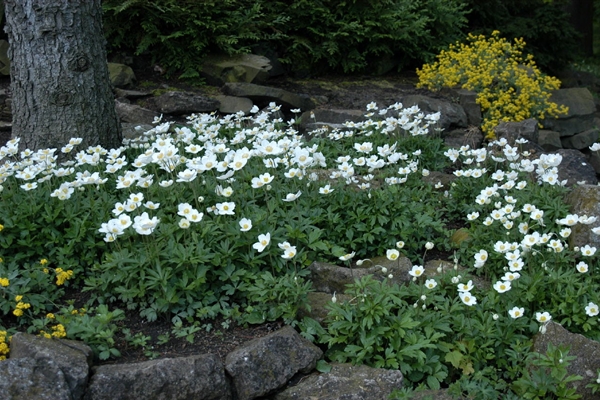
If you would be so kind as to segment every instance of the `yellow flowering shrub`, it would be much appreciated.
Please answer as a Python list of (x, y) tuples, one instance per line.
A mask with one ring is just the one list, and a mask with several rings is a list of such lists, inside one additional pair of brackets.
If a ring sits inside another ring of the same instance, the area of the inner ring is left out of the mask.
[(489, 139), (494, 138), (494, 128), (502, 121), (520, 121), (530, 118), (541, 120), (567, 113), (567, 108), (550, 101), (551, 92), (560, 87), (560, 81), (556, 78), (544, 75), (537, 67), (531, 56), (522, 56), (525, 43), (522, 39), (515, 39), (513, 44), (500, 36), (500, 32), (494, 31), (490, 38), (468, 34), (467, 43), (456, 43), (440, 53), (434, 63), (425, 65), (420, 69), (416, 69), (419, 80), (417, 87), (425, 87), (431, 90), (438, 90), (444, 87), (459, 87), (477, 92), (477, 102), (481, 107), (483, 118), (481, 129)]
[(0, 331), (0, 361), (5, 360), (6, 360), (9, 350), (8, 342), (11, 338), (8, 336), (6, 331)]
[(70, 279), (73, 275), (73, 271), (71, 270), (66, 271), (61, 268), (56, 268), (55, 272), (56, 274), (56, 285), (60, 286), (64, 284), (66, 280)]

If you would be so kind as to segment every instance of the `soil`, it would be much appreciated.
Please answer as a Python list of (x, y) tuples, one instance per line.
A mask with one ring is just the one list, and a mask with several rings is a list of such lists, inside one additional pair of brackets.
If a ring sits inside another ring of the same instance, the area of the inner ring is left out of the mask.
[[(176, 337), (170, 317), (164, 317), (152, 322), (140, 317), (137, 311), (127, 311), (126, 306), (112, 303), (111, 308), (118, 307), (126, 312), (126, 318), (118, 323), (119, 331), (115, 336), (115, 346), (120, 352), (122, 357), (96, 362), (96, 364), (125, 363), (144, 361), (150, 359), (212, 353), (218, 355), (224, 363), (227, 354), (244, 342), (270, 334), (283, 326), (282, 320), (255, 326), (240, 326), (223, 319), (203, 322), (199, 326), (200, 330), (187, 340), (185, 337)], [(430, 92), (415, 88), (416, 76), (410, 73), (379, 77), (342, 77), (332, 76), (299, 80), (282, 77), (272, 78), (265, 85), (281, 88), (300, 94), (305, 94), (316, 100), (320, 107), (358, 109), (365, 110), (367, 104), (374, 101), (381, 106), (387, 106), (397, 102), (400, 95), (420, 93), (436, 96)], [(129, 89), (147, 92), (172, 88), (213, 96), (221, 93), (219, 88), (207, 86), (194, 86), (176, 79), (169, 79), (152, 68), (135, 69), (137, 80), (136, 86)], [(88, 299), (88, 295), (76, 291), (72, 291), (65, 296), (65, 301), (72, 300), (76, 307), (83, 307)], [(140, 335), (148, 339), (144, 345), (135, 346), (126, 340), (123, 328), (130, 330), (130, 335)], [(429, 252), (428, 259), (449, 259), (449, 255)], [(8, 89), (11, 81), (6, 77), (0, 77), (0, 89)], [(5, 132), (0, 132), (0, 144), (4, 144), (11, 137)]]

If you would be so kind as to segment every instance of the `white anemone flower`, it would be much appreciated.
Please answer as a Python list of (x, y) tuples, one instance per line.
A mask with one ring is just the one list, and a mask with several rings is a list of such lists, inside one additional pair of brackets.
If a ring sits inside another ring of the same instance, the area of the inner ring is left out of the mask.
[(294, 201), (299, 198), (302, 193), (303, 192), (299, 191), (296, 193), (289, 193), (287, 194), (285, 199), (282, 200), (288, 202)]
[(267, 234), (260, 234), (258, 237), (258, 242), (254, 243), (252, 247), (258, 251), (258, 252), (262, 252), (269, 245), (270, 241), (270, 233), (265, 233)]
[(524, 308), (515, 306), (510, 310), (508, 312), (511, 318), (516, 319), (522, 317), (524, 313)]
[(244, 232), (249, 231), (252, 227), (252, 222), (251, 220), (246, 218), (242, 218), (239, 222), (240, 227), (240, 231)]

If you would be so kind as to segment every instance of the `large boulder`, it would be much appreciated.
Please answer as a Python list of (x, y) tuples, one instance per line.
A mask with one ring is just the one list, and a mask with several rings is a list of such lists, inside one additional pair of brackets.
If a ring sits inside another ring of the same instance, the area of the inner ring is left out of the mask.
[(54, 339), (49, 339), (39, 336), (22, 333), (17, 333), (12, 337), (11, 344), (11, 351), (10, 356), (11, 360), (29, 358), (37, 361), (40, 365), (45, 361), (57, 367), (61, 372), (67, 384), (68, 389), (74, 399), (79, 399), (83, 396), (88, 380), (89, 369), (92, 363), (92, 358), (93, 354), (90, 347), (79, 342), (70, 340)]
[(539, 134), (538, 129), (538, 123), (536, 119), (531, 118), (518, 122), (500, 122), (495, 129), (495, 134), (498, 139), (505, 138), (511, 145), (515, 145), (515, 141), (518, 139), (525, 139), (532, 143), (538, 143)]
[(570, 205), (570, 212), (579, 215), (585, 215), (598, 218), (597, 222), (591, 225), (583, 224), (577, 224), (571, 227), (572, 232), (569, 238), (571, 246), (583, 246), (587, 244), (600, 249), (600, 236), (593, 233), (592, 230), (595, 227), (600, 226), (600, 187), (596, 185), (579, 185), (572, 190), (565, 201)]
[(80, 399), (72, 397), (66, 378), (57, 363), (52, 360), (45, 359), (28, 358), (12, 358), (8, 360), (0, 362), (0, 400), (24, 399), (47, 400), (69, 400)]
[(587, 184), (596, 185), (598, 181), (594, 168), (587, 160), (583, 153), (574, 149), (559, 149), (553, 153), (560, 154), (562, 157), (562, 161), (558, 168), (559, 181), (567, 180), (567, 186), (572, 186), (579, 183), (584, 182)]
[(136, 400), (141, 399), (150, 400), (154, 399), (183, 400), (187, 399), (210, 400), (227, 400), (231, 398), (230, 387), (224, 372), (222, 364), (218, 356), (210, 354), (186, 357), (162, 359), (130, 364), (121, 364), (105, 365), (95, 368), (86, 395), (86, 400)]
[(354, 366), (350, 364), (333, 364), (330, 372), (323, 374), (314, 374), (304, 379), (300, 383), (281, 392), (274, 396), (272, 400), (304, 400), (308, 399), (331, 400), (383, 400), (388, 399), (392, 391), (402, 389), (403, 375), (399, 370), (393, 370), (373, 368), (366, 366)]
[(461, 128), (466, 128), (468, 125), (467, 120), (467, 116), (463, 107), (458, 104), (445, 100), (438, 99), (422, 95), (409, 95), (400, 98), (400, 101), (406, 109), (407, 107), (418, 106), (420, 110), (426, 114), (440, 112), (441, 116), (439, 122), (441, 128), (447, 131), (450, 127)]
[(144, 124), (148, 125), (152, 124), (157, 114), (156, 112), (138, 105), (131, 104), (118, 101), (115, 101), (116, 112), (119, 117), (121, 122), (127, 123), (138, 124)]
[(219, 95), (214, 98), (219, 101), (219, 112), (226, 114), (234, 114), (240, 112), (242, 112), (247, 115), (253, 107), (253, 103), (250, 99), (242, 97)]
[(598, 128), (593, 128), (577, 134), (570, 136), (561, 138), (561, 143), (564, 148), (570, 148), (580, 150), (586, 149), (597, 141), (599, 136)]
[(163, 113), (179, 115), (184, 114), (210, 112), (218, 110), (220, 104), (218, 100), (206, 96), (200, 95), (191, 92), (169, 91), (153, 99), (160, 112)]
[(299, 109), (303, 111), (314, 109), (314, 102), (307, 96), (302, 96), (282, 89), (247, 83), (226, 83), (223, 87), (223, 92), (228, 95), (232, 96), (245, 97), (251, 99), (254, 103), (260, 107), (266, 107), (272, 102), (280, 105), (287, 110), (292, 109)]
[(542, 147), (545, 151), (550, 152), (563, 148), (561, 140), (561, 136), (559, 132), (548, 130), (538, 130), (538, 145)]
[(136, 78), (132, 68), (124, 64), (114, 63), (108, 63), (108, 68), (110, 81), (113, 86), (119, 88), (123, 88), (131, 86), (135, 82)]
[(560, 89), (555, 91), (550, 98), (551, 101), (568, 107), (568, 114), (559, 116), (557, 119), (551, 118), (547, 119), (542, 122), (545, 129), (560, 132), (562, 136), (569, 136), (586, 131), (594, 127), (594, 114), (596, 109), (593, 97), (588, 88), (571, 88), (567, 89)]
[(288, 326), (267, 336), (250, 341), (228, 354), (226, 358), (225, 369), (232, 379), (238, 400), (248, 400), (263, 396), (277, 389), (284, 387), (291, 378), (298, 373), (308, 373), (312, 371), (323, 354), (320, 349), (302, 337), (292, 328)]
[(271, 62), (267, 57), (253, 54), (240, 54), (232, 56), (220, 55), (207, 56), (203, 63), (201, 73), (208, 84), (216, 86), (221, 86), (226, 83), (233, 82), (260, 83), (264, 83), (269, 77), (269, 71), (272, 69)]
[[(401, 257), (397, 260), (391, 261), (384, 257), (379, 257), (371, 260), (371, 262), (366, 262), (360, 267), (356, 267), (350, 268), (322, 262), (314, 262), (309, 266), (310, 274), (310, 278), (316, 291), (333, 294), (334, 292), (339, 293), (344, 293), (348, 284), (354, 283), (355, 279), (359, 279), (367, 275), (372, 275), (374, 279), (379, 280), (388, 279), (389, 284), (402, 284), (407, 282), (412, 278), (408, 275), (408, 271), (413, 267), (411, 261), (405, 257)], [(382, 268), (386, 268), (386, 272), (382, 272)], [(388, 278), (391, 273), (392, 277)]]
[(597, 370), (600, 369), (600, 343), (596, 341), (588, 339), (582, 335), (578, 334), (574, 334), (564, 329), (561, 325), (551, 321), (546, 327), (545, 333), (539, 333), (534, 338), (533, 350), (539, 353), (546, 353), (549, 343), (556, 347), (561, 345), (570, 347), (569, 355), (577, 357), (571, 363), (567, 369), (568, 373), (582, 376), (584, 380), (575, 381), (570, 384), (581, 395), (583, 400), (587, 400), (598, 399), (598, 394), (592, 394), (591, 389), (587, 389), (586, 385), (595, 381), (598, 377)]

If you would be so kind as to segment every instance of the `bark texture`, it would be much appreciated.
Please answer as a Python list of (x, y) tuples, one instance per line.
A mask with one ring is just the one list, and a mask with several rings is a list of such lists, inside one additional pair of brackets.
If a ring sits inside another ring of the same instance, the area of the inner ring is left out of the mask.
[(73, 137), (83, 137), (82, 149), (98, 144), (106, 148), (114, 148), (121, 145), (121, 128), (115, 109), (114, 97), (111, 90), (106, 59), (105, 41), (102, 28), (101, 0), (5, 0), (6, 31), (10, 45), (8, 54), (11, 61), (11, 77), (13, 124), (12, 136), (21, 138), (20, 147), (34, 150), (51, 147), (60, 149)]

